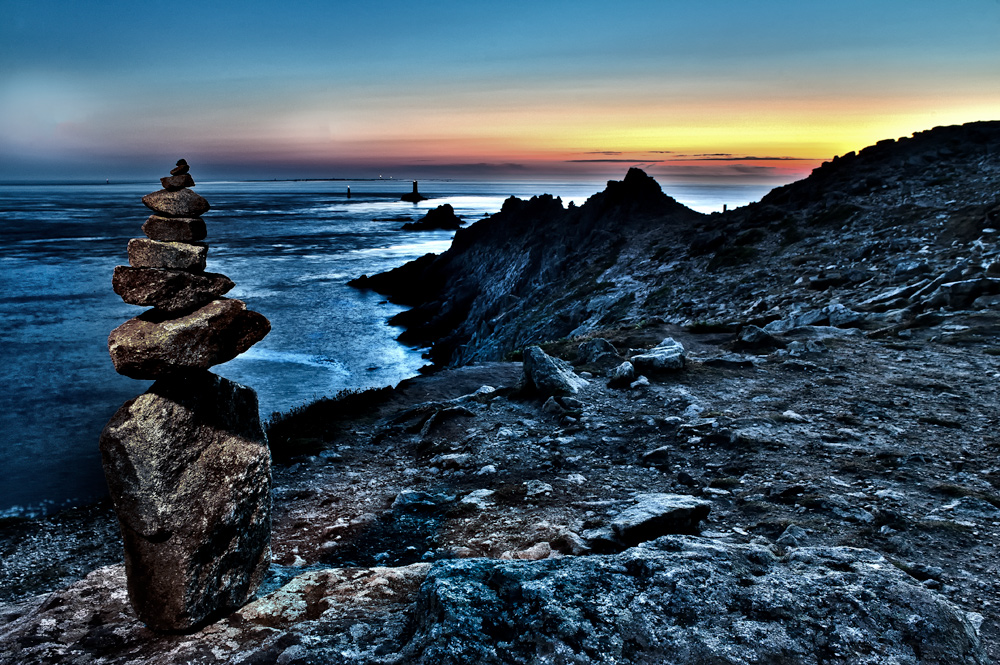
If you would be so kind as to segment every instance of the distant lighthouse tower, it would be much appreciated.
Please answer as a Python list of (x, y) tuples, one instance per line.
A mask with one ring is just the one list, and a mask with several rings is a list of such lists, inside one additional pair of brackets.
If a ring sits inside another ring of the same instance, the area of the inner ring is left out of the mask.
[(405, 194), (400, 199), (407, 202), (416, 203), (428, 199), (419, 193), (418, 188), (418, 181), (414, 179), (413, 184), (413, 188), (411, 193)]

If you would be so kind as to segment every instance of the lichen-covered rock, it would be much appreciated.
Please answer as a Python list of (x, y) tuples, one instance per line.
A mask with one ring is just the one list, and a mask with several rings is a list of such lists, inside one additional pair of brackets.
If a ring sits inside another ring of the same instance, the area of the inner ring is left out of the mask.
[(270, 323), (263, 315), (246, 309), (246, 304), (238, 300), (219, 298), (184, 316), (171, 318), (165, 313), (154, 309), (126, 322), (111, 332), (108, 340), (109, 352), (116, 369), (120, 374), (138, 379), (156, 379), (170, 374), (193, 369), (203, 370), (234, 358), (265, 337), (270, 330)]
[(184, 188), (177, 191), (159, 190), (146, 195), (142, 199), (143, 203), (157, 214), (170, 217), (199, 217), (210, 209), (209, 203), (201, 196), (189, 189)]
[(99, 662), (108, 665), (169, 665), (197, 662), (375, 665), (563, 663), (576, 665), (662, 663), (681, 665), (764, 663), (870, 665), (985, 665), (989, 662), (978, 632), (981, 616), (967, 614), (915, 581), (874, 551), (849, 548), (801, 547), (780, 558), (761, 546), (729, 544), (690, 536), (671, 536), (610, 556), (578, 556), (532, 561), (465, 559), (395, 568), (335, 569), (307, 572), (222, 620), (188, 636), (153, 636), (143, 633), (125, 610), (120, 569), (103, 568), (70, 588), (16, 607), (9, 628), (0, 631), (0, 663), (7, 665), (52, 662)]
[(207, 229), (204, 221), (200, 218), (173, 218), (151, 215), (143, 225), (142, 230), (150, 239), (165, 242), (195, 242), (205, 239), (207, 235)]
[(523, 352), (523, 362), (526, 381), (542, 395), (568, 395), (575, 394), (589, 382), (574, 373), (571, 365), (565, 361), (548, 355), (539, 346), (530, 346)]
[(218, 298), (233, 288), (234, 282), (224, 275), (216, 273), (192, 273), (187, 271), (115, 266), (112, 284), (115, 292), (127, 303), (142, 306), (155, 307), (166, 312), (177, 312), (188, 311), (202, 306)]
[(250, 599), (270, 566), (270, 457), (254, 391), (204, 371), (179, 378), (159, 380), (145, 393), (123, 405), (104, 428), (100, 441), (103, 464), (124, 540), (131, 602), (141, 620), (156, 631), (183, 631), (224, 610), (238, 607)]
[(170, 242), (162, 242), (144, 238), (134, 238), (129, 240), (127, 247), (129, 262), (132, 267), (143, 268), (177, 269), (198, 272), (204, 271), (206, 264), (208, 246), (202, 243)]

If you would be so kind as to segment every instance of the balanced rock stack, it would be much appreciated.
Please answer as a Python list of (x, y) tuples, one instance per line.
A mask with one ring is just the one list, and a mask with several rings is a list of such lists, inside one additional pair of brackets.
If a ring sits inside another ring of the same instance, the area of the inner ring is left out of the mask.
[(160, 179), (164, 189), (144, 196), (142, 202), (154, 212), (141, 228), (147, 237), (128, 241), (129, 266), (116, 266), (112, 286), (125, 302), (153, 308), (117, 327), (109, 336), (109, 351), (117, 372), (136, 379), (156, 379), (149, 391), (125, 403), (106, 425), (100, 440), (104, 469), (123, 535), (130, 600), (140, 619), (155, 631), (185, 631), (250, 600), (270, 565), (270, 457), (254, 391), (206, 371), (233, 358), (263, 338), (270, 331), (270, 322), (240, 301), (221, 297), (235, 285), (224, 275), (204, 272), (207, 252), (205, 223), (200, 216), (210, 208), (206, 200), (188, 188), (195, 186), (185, 161), (180, 159), (170, 176)]

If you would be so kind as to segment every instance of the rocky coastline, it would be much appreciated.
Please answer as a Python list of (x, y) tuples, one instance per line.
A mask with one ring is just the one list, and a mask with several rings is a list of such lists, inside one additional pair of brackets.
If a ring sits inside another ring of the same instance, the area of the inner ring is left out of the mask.
[(144, 629), (127, 606), (123, 569), (108, 552), (110, 510), (99, 507), (38, 521), (3, 524), (1, 663), (473, 663), (745, 663), (989, 663), (1000, 659), (1000, 471), (996, 385), (1000, 373), (1000, 121), (929, 130), (834, 159), (802, 181), (776, 189), (756, 205), (703, 216), (671, 200), (650, 177), (635, 169), (577, 208), (547, 196), (507, 201), (500, 212), (459, 231), (450, 250), (356, 282), (412, 307), (397, 318), (406, 340), (430, 343), (439, 371), (387, 389), (324, 400), (270, 423), (268, 435), (275, 461), (271, 574), (255, 601), (192, 634), (157, 636)]

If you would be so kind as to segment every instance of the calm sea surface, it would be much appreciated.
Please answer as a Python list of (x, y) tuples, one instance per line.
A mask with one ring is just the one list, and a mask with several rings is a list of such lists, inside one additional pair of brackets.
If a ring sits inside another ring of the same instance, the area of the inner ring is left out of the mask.
[[(433, 207), (449, 202), (467, 223), (499, 210), (505, 197), (550, 193), (581, 204), (605, 183), (421, 181), (420, 190), (433, 198), (415, 206), (398, 200), (411, 186), (401, 181), (200, 182), (196, 190), (210, 201), (208, 271), (226, 273), (237, 285), (229, 294), (271, 319), (273, 332), (244, 355), (212, 370), (257, 390), (263, 418), (344, 389), (392, 385), (415, 374), (424, 363), (420, 350), (396, 343), (398, 332), (385, 321), (400, 310), (377, 295), (347, 288), (348, 279), (389, 269), (429, 252), (439, 253), (449, 247), (452, 232), (401, 232), (399, 217), (417, 219)], [(114, 265), (125, 264), (127, 239), (142, 236), (140, 227), (149, 213), (139, 199), (158, 185), (154, 184), (0, 185), (0, 470), (0, 516), (35, 515), (97, 499), (106, 494), (97, 442), (104, 424), (123, 402), (145, 391), (150, 384), (116, 375), (105, 347), (109, 331), (143, 310), (123, 303), (110, 287)], [(704, 213), (760, 199), (769, 186), (663, 186), (667, 194)]]

